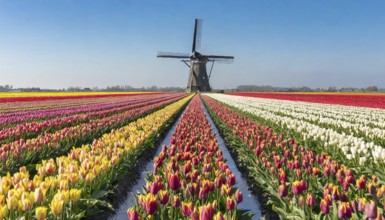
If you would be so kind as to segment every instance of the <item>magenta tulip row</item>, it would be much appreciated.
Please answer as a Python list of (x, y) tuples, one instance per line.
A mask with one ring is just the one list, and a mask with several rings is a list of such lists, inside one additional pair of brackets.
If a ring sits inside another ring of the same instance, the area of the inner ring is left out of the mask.
[(21, 102), (6, 102), (0, 103), (0, 114), (4, 114), (6, 113), (26, 111), (37, 110), (68, 107), (71, 106), (75, 106), (91, 104), (115, 102), (124, 100), (131, 97), (123, 97), (117, 96), (119, 97), (92, 97), (85, 99), (74, 99), (52, 100), (45, 100), (37, 101), (37, 100)]
[(14, 127), (5, 128), (0, 131), (0, 143), (4, 144), (10, 141), (15, 141), (20, 138), (24, 139), (29, 138), (36, 137), (38, 134), (48, 130), (48, 131), (52, 132), (64, 127), (78, 125), (76, 124), (87, 122), (90, 120), (105, 117), (134, 108), (154, 103), (168, 99), (174, 96), (164, 95), (162, 96), (143, 96), (141, 100), (133, 100), (125, 105), (116, 107), (112, 105), (110, 108), (98, 110), (94, 110), (84, 113), (77, 114), (68, 116), (41, 121), (35, 122), (37, 121), (19, 124)]
[(153, 173), (147, 180), (144, 193), (137, 196), (137, 205), (128, 209), (128, 218), (132, 220), (141, 219), (145, 219), (151, 215), (155, 219), (198, 219), (206, 220), (215, 219), (236, 219), (238, 213), (237, 206), (243, 199), (242, 193), (233, 186), (236, 184), (236, 178), (226, 163), (220, 150), (214, 134), (210, 129), (210, 125), (203, 111), (199, 96), (195, 96), (179, 121), (171, 139), (171, 143), (168, 147), (164, 146), (160, 154), (155, 159)]
[(32, 111), (22, 111), (3, 114), (0, 115), (0, 126), (4, 126), (10, 124), (18, 122), (22, 122), (31, 120), (42, 119), (50, 118), (60, 116), (66, 116), (78, 113), (87, 112), (98, 111), (107, 110), (105, 109), (115, 108), (137, 103), (144, 102), (148, 97), (157, 96), (163, 96), (161, 95), (145, 95), (141, 96), (133, 96), (125, 100), (111, 103), (103, 103), (91, 104), (76, 106), (62, 107), (49, 109), (45, 109)]
[(292, 138), (286, 138), (281, 134), (274, 133), (272, 128), (259, 125), (249, 118), (207, 97), (203, 97), (206, 103), (220, 122), (226, 126), (229, 132), (244, 142), (242, 146), (233, 146), (238, 152), (238, 160), (246, 165), (251, 175), (269, 194), (275, 211), (282, 217), (292, 216), (294, 218), (329, 219), (335, 218), (344, 219), (354, 218), (359, 219), (367, 218), (372, 219), (384, 219), (385, 191), (385, 185), (380, 184), (376, 176), (367, 176), (331, 159), (325, 152), (318, 152), (308, 147), (301, 146)]
[(82, 144), (86, 139), (91, 140), (98, 137), (98, 135), (105, 133), (106, 129), (124, 125), (124, 122), (138, 116), (149, 112), (166, 104), (171, 103), (183, 97), (183, 94), (176, 94), (168, 99), (162, 101), (150, 102), (153, 104), (145, 104), (135, 108), (104, 118), (92, 120), (90, 122), (81, 124), (71, 127), (67, 127), (53, 133), (44, 133), (35, 138), (26, 140), (21, 139), (11, 143), (5, 144), (0, 147), (0, 169), (4, 175), (5, 171), (16, 169), (21, 166), (29, 164), (34, 160), (40, 161), (41, 159), (51, 157), (56, 154), (56, 156), (64, 153), (76, 144)]

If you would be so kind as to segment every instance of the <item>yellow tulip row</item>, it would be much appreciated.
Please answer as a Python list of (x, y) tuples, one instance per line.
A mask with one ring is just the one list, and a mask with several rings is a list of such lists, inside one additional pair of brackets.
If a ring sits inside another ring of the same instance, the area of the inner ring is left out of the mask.
[(191, 99), (191, 95), (161, 109), (126, 126), (103, 135), (101, 138), (94, 140), (92, 144), (72, 149), (67, 156), (58, 157), (55, 159), (45, 160), (36, 165), (37, 174), (31, 177), (25, 167), (21, 167), (20, 171), (11, 176), (10, 174), (0, 178), (0, 219), (6, 218), (13, 219), (20, 217), (42, 219), (50, 218), (71, 219), (83, 209), (87, 207), (88, 200), (92, 199), (92, 195), (108, 186), (114, 179), (119, 171), (119, 166), (128, 161), (133, 155), (137, 156), (138, 152), (144, 141), (153, 135), (168, 121)]

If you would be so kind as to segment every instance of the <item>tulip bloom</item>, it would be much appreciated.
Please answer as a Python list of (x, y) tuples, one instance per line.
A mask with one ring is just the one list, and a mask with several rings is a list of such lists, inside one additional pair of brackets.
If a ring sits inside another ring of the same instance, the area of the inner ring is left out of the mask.
[(168, 191), (164, 190), (160, 190), (162, 191), (159, 191), (158, 196), (161, 204), (164, 205), (168, 203), (169, 199), (169, 195)]
[(138, 211), (133, 208), (131, 208), (127, 210), (128, 220), (138, 220), (139, 218), (139, 216)]
[(225, 220), (225, 218), (221, 212), (218, 212), (214, 217), (214, 219), (212, 220)]
[(235, 203), (234, 199), (233, 199), (229, 197), (227, 197), (226, 202), (226, 206), (227, 210), (231, 211), (232, 210), (235, 208)]
[(312, 194), (308, 194), (306, 198), (306, 204), (309, 206), (314, 206), (316, 202)]
[(349, 203), (340, 203), (338, 207), (338, 218), (341, 219), (347, 218), (351, 218), (352, 214), (352, 210)]
[(323, 214), (328, 214), (330, 212), (330, 208), (328, 202), (326, 200), (322, 199), (320, 203), (320, 208)]
[(156, 197), (152, 194), (147, 194), (144, 199), (144, 207), (148, 215), (152, 215), (157, 211), (158, 205)]
[(236, 184), (236, 178), (234, 174), (230, 174), (227, 178), (226, 183), (227, 185), (231, 186)]
[(36, 188), (34, 192), (34, 196), (35, 202), (40, 202), (45, 199), (43, 198), (45, 197), (42, 189), (39, 187), (40, 188)]
[(357, 178), (356, 185), (359, 190), (361, 190), (365, 189), (366, 183), (366, 176), (362, 175), (358, 180)]
[(191, 202), (182, 202), (182, 212), (183, 216), (190, 216), (192, 214), (193, 210), (193, 203)]
[(175, 208), (179, 207), (181, 202), (178, 196), (176, 195), (175, 194), (172, 198), (172, 202), (171, 200), (172, 204), (172, 206)]
[(206, 204), (208, 205), (204, 205), (200, 207), (199, 208), (199, 219), (202, 220), (209, 220), (213, 219), (214, 213), (214, 209), (211, 204)]
[(69, 193), (70, 193), (70, 200), (74, 202), (78, 201), (80, 198), (82, 190), (78, 189), (71, 189)]
[(298, 195), (302, 193), (303, 190), (301, 182), (297, 181), (294, 181), (292, 185), (292, 191), (294, 195)]
[(64, 203), (62, 200), (58, 199), (56, 199), (54, 198), (51, 202), (50, 207), (51, 211), (54, 216), (58, 216), (62, 213), (63, 209)]
[(377, 218), (377, 209), (376, 204), (372, 201), (365, 203), (365, 216), (370, 219), (374, 219)]
[(168, 176), (168, 181), (169, 187), (173, 190), (178, 190), (181, 186), (179, 175), (176, 173), (169, 173)]
[(46, 218), (47, 211), (47, 207), (41, 206), (39, 208), (38, 206), (35, 210), (35, 216), (37, 220), (45, 220)]
[(288, 193), (287, 188), (286, 190), (286, 185), (284, 184), (280, 184), (282, 185), (279, 185), (278, 189), (278, 193), (281, 198), (286, 197)]
[(235, 199), (238, 205), (240, 203), (243, 201), (243, 196), (242, 192), (238, 189), (237, 190), (235, 193)]

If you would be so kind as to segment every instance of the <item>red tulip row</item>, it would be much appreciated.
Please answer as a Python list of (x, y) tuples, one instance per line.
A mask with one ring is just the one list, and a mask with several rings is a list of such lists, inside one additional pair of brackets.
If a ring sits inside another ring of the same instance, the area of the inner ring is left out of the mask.
[(137, 196), (137, 205), (132, 207), (128, 211), (128, 217), (130, 220), (141, 219), (146, 219), (151, 216), (155, 219), (200, 219), (204, 220), (211, 219), (234, 219), (237, 217), (241, 217), (236, 207), (243, 199), (242, 193), (234, 187), (236, 180), (234, 175), (226, 163), (218, 146), (214, 133), (211, 132), (209, 123), (203, 111), (199, 96), (195, 96), (191, 103), (178, 123), (171, 139), (171, 143), (168, 147), (164, 146), (161, 152), (154, 160), (153, 174), (148, 177), (144, 193)]
[[(87, 112), (59, 118), (50, 119), (42, 121), (36, 122), (37, 121), (19, 124), (14, 127), (11, 127), (0, 130), (0, 143), (2, 144), (7, 143), (11, 141), (15, 141), (21, 138), (23, 139), (27, 139), (35, 137), (39, 134), (47, 131), (52, 132), (63, 128), (69, 126), (74, 126), (80, 123), (88, 122), (95, 119), (99, 118), (103, 118), (111, 115), (131, 109), (168, 99), (174, 97), (167, 95), (158, 96), (152, 95), (154, 96), (141, 96), (141, 99), (134, 99), (127, 102), (120, 103), (116, 107), (114, 104), (105, 106), (98, 110), (91, 110)], [(78, 107), (79, 109), (82, 107)]]
[(355, 93), (347, 93), (343, 94), (339, 93), (285, 93), (253, 92), (233, 92), (229, 95), (245, 96), (250, 97), (267, 98), (285, 100), (299, 101), (319, 103), (332, 104), (346, 105), (351, 106), (370, 107), (375, 108), (385, 108), (385, 94)]
[(47, 133), (40, 135), (36, 138), (25, 140), (21, 139), (11, 143), (3, 145), (0, 149), (0, 164), (1, 168), (0, 172), (3, 176), (8, 171), (12, 172), (22, 166), (41, 161), (41, 159), (50, 158), (60, 155), (68, 151), (71, 147), (80, 145), (89, 142), (112, 129), (120, 127), (140, 116), (148, 113), (160, 107), (175, 101), (185, 96), (181, 94), (177, 94), (170, 98), (159, 102), (159, 100), (156, 102), (150, 101), (150, 104), (145, 104), (135, 108), (104, 118), (92, 120), (90, 122), (77, 125), (73, 127), (68, 127), (53, 133)]
[(244, 163), (250, 174), (269, 194), (273, 209), (282, 217), (320, 219), (329, 219), (333, 218), (346, 219), (353, 217), (357, 219), (367, 218), (372, 219), (376, 218), (383, 219), (385, 200), (385, 185), (380, 184), (375, 176), (369, 177), (358, 173), (346, 166), (333, 160), (325, 153), (318, 153), (306, 147), (298, 145), (293, 138), (286, 138), (281, 134), (275, 134), (269, 126), (260, 126), (247, 117), (224, 106), (218, 102), (207, 97), (203, 97), (214, 119), (222, 129), (222, 133), (229, 138), (233, 138), (235, 145), (233, 149), (237, 151), (240, 164)]

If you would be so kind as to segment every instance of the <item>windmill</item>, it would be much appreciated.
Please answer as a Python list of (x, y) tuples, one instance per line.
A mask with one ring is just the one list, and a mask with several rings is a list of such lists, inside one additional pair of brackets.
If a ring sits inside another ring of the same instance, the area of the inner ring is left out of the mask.
[[(211, 88), (209, 82), (214, 64), (214, 62), (232, 62), (235, 58), (232, 56), (208, 55), (204, 55), (198, 52), (200, 48), (201, 41), (202, 23), (202, 19), (195, 19), (194, 33), (193, 37), (192, 52), (191, 54), (183, 53), (178, 53), (158, 52), (157, 58), (175, 58), (179, 59), (186, 64), (189, 68), (189, 75), (187, 85), (187, 92), (193, 92), (200, 91), (202, 92), (207, 91), (211, 91)], [(206, 66), (207, 62), (212, 62), (209, 75), (208, 76)]]

